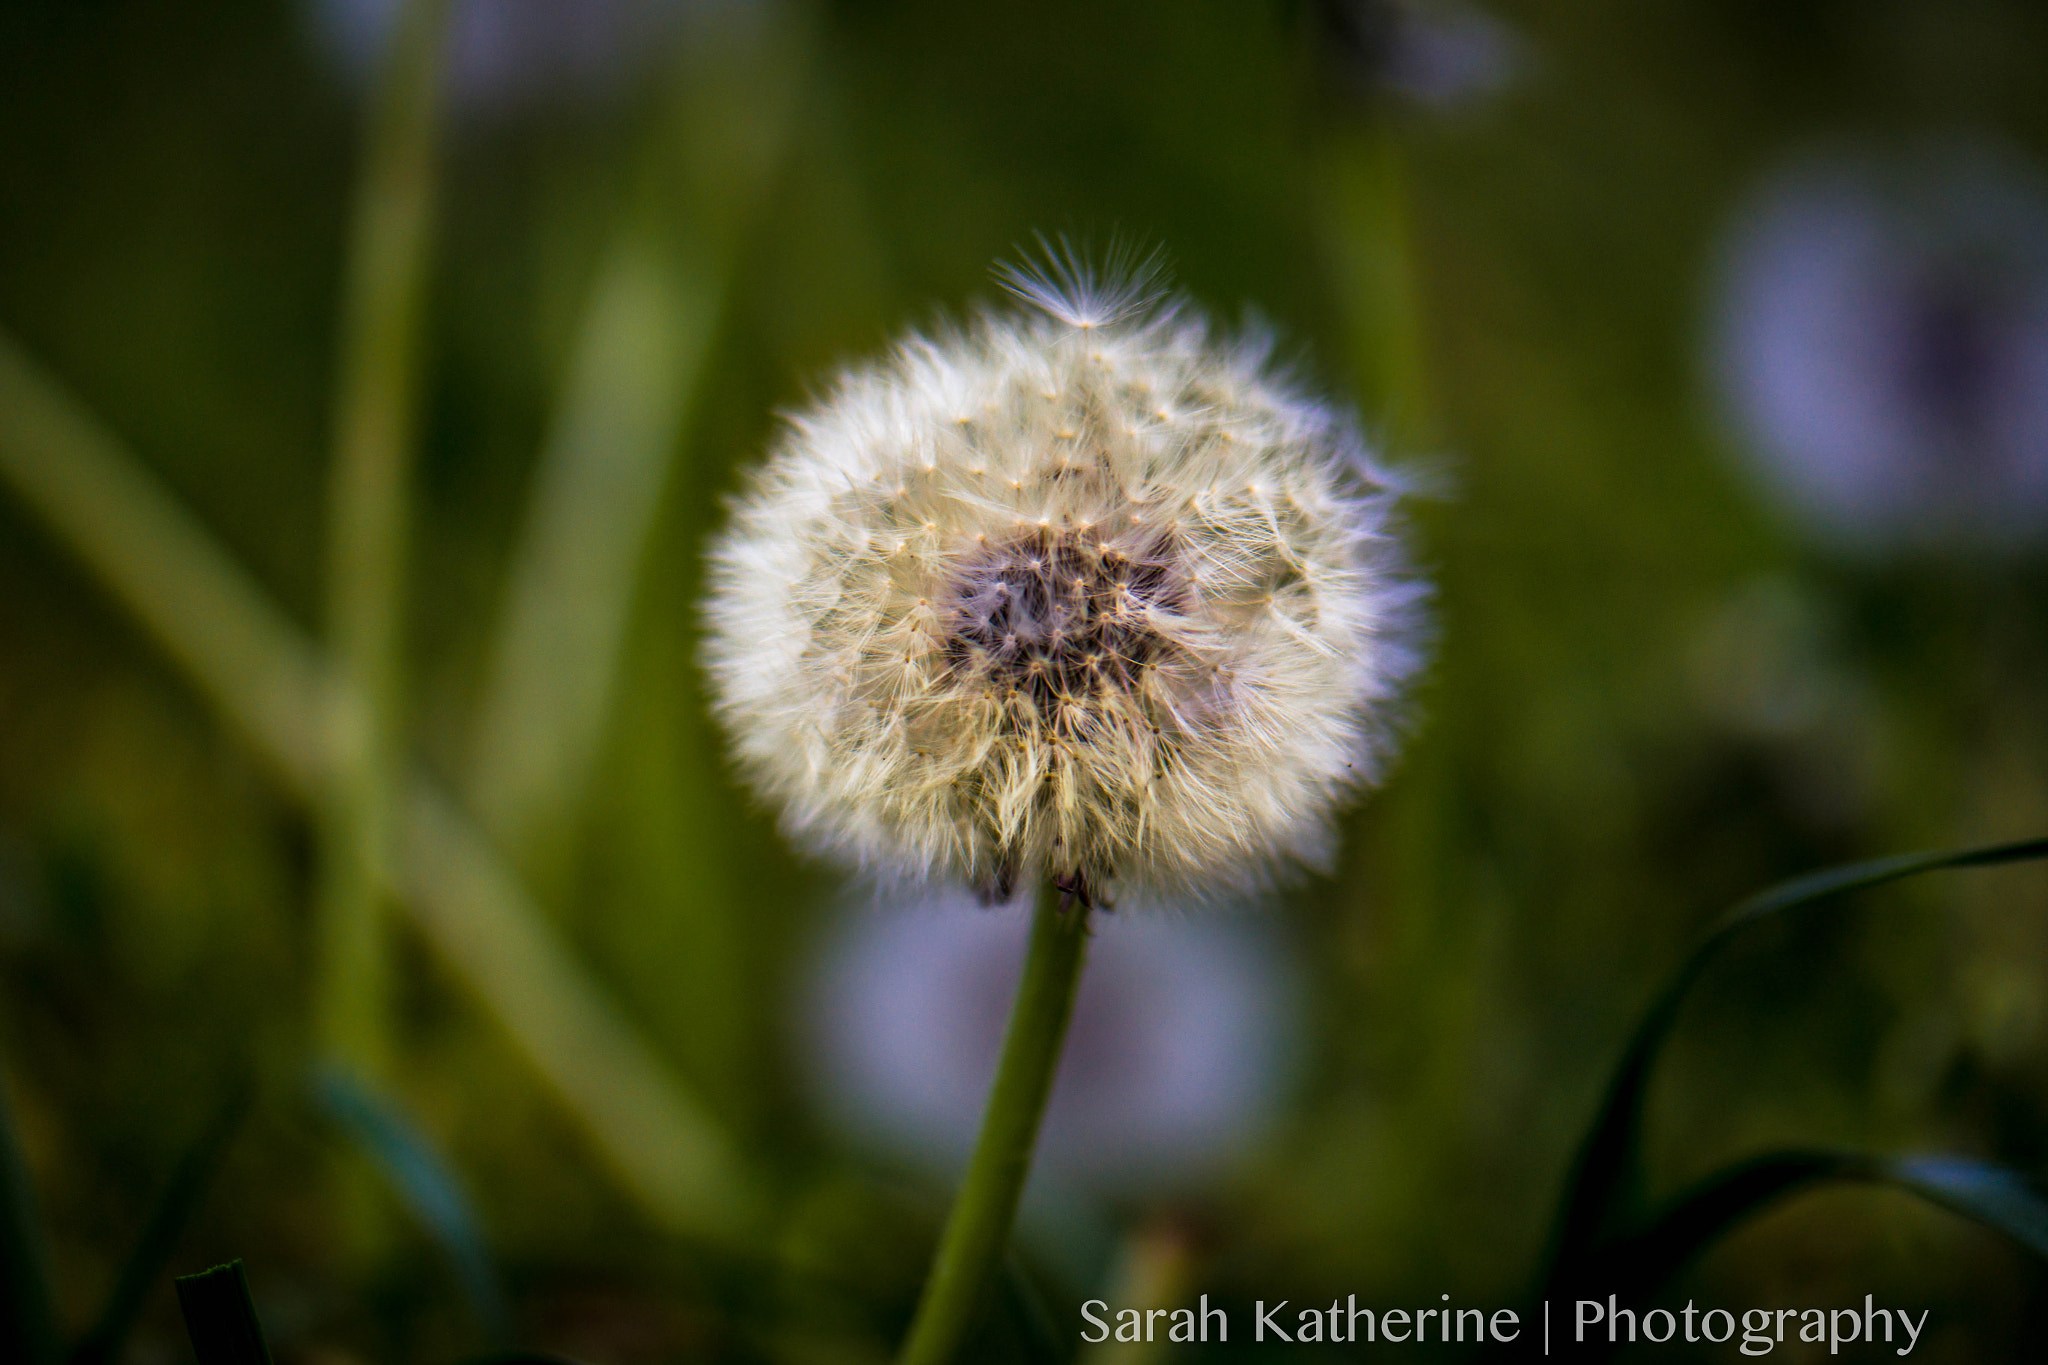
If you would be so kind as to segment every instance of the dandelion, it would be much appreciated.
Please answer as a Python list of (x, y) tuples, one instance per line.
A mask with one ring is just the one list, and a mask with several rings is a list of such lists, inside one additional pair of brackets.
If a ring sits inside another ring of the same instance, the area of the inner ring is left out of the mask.
[(1767, 487), (1822, 538), (1866, 550), (1950, 542), (2014, 546), (2048, 531), (2048, 185), (2034, 168), (1995, 144), (1948, 142), (1897, 155), (1838, 149), (1806, 153), (1771, 175), (1737, 214), (1722, 251), (1710, 335), (1712, 369), (1723, 399)]
[(1072, 266), (1007, 277), (1032, 313), (984, 315), (968, 328), (904, 339), (882, 363), (843, 375), (825, 400), (795, 417), (713, 552), (708, 665), (740, 766), (803, 843), (884, 874), (962, 879), (996, 902), (1021, 885), (1048, 881), (1088, 905), (1122, 882), (1205, 896), (1259, 884), (1275, 866), (1321, 860), (1338, 801), (1377, 773), (1388, 749), (1392, 703), (1413, 666), (1414, 584), (1401, 574), (1388, 524), (1396, 483), (1368, 460), (1352, 422), (1273, 373), (1265, 337), (1222, 341), (1185, 307), (1147, 295), (1145, 278), (1110, 285)]
[(1352, 423), (1275, 374), (1264, 338), (1220, 339), (1189, 309), (1156, 296), (1148, 271), (1101, 277), (1068, 255), (1005, 277), (1029, 311), (985, 314), (969, 326), (903, 340), (882, 363), (844, 374), (824, 400), (794, 418), (713, 550), (706, 651), (715, 697), (741, 769), (804, 844), (909, 882), (964, 881), (992, 902), (1037, 885), (1039, 907), (979, 1136), (903, 1351), (903, 1365), (951, 1360), (1009, 1235), (1075, 998), (1093, 907), (1124, 886), (1201, 896), (1259, 883), (1277, 866), (1320, 859), (1339, 800), (1375, 775), (1388, 749), (1393, 701), (1412, 666), (1413, 583), (1401, 574), (1389, 526), (1396, 484), (1368, 460)]

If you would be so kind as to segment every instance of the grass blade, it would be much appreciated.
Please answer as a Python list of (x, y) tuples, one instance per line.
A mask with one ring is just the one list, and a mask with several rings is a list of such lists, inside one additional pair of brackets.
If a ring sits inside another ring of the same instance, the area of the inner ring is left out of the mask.
[(1872, 1176), (1915, 1193), (1929, 1201), (2004, 1234), (2037, 1256), (2048, 1261), (2048, 1201), (2028, 1182), (2010, 1169), (1972, 1160), (1950, 1157), (1916, 1157), (1890, 1160), (1878, 1167)]
[(1708, 1178), (1677, 1198), (1641, 1232), (1603, 1245), (1596, 1254), (1574, 1264), (1569, 1282), (1554, 1283), (1549, 1296), (1568, 1301), (1583, 1292), (1614, 1293), (1626, 1301), (1652, 1294), (1715, 1240), (1754, 1213), (1778, 1199), (1814, 1183), (1860, 1173), (1866, 1164), (1861, 1159), (1827, 1151), (1788, 1151), (1766, 1154), (1730, 1167)]
[[(729, 1240), (746, 1226), (755, 1210), (742, 1163), (722, 1129), (680, 1086), (670, 1071), (548, 925), (488, 840), (432, 781), (415, 772), (403, 794), (395, 889), (427, 939), (530, 1059), (616, 1175), (663, 1227), (682, 1234)], [(50, 525), (299, 796), (317, 799), (327, 764), (321, 723), (334, 684), (317, 649), (119, 441), (0, 335), (0, 475)]]
[(421, 1134), (389, 1103), (338, 1069), (325, 1069), (314, 1078), (313, 1091), (320, 1108), (372, 1159), (402, 1203), (439, 1247), (489, 1344), (507, 1344), (512, 1336), (509, 1304), (472, 1207), (459, 1182)]
[(715, 1118), (683, 1090), (645, 1039), (620, 1016), (607, 995), (568, 954), (486, 838), (435, 786), (416, 776), (408, 795), (399, 884), (429, 938), (467, 983), (483, 995), (499, 1019), (555, 1088), (644, 1207), (669, 1229), (725, 1242), (744, 1237), (760, 1215), (759, 1195), (745, 1162)]
[(179, 1239), (199, 1207), (249, 1106), (254, 1088), (246, 1079), (237, 1081), (207, 1126), (180, 1158), (92, 1328), (69, 1355), (70, 1365), (105, 1365), (116, 1358), (138, 1318), (149, 1293), (169, 1263)]
[(327, 764), (325, 729), (329, 685), (321, 656), (300, 630), (119, 440), (5, 334), (0, 331), (0, 477), (133, 615), (214, 706), (247, 734), (297, 795), (311, 800), (324, 785)]
[(561, 410), (545, 444), (528, 507), (528, 521), (514, 554), (482, 701), (471, 789), (478, 813), (503, 847), (525, 849), (565, 826), (602, 736), (633, 589), (682, 422), (691, 370), (702, 361), (717, 300), (686, 298), (674, 271), (646, 232), (625, 233), (600, 268), (571, 366)]
[(346, 684), (332, 728), (333, 780), (319, 802), (319, 880), (315, 895), (316, 958), (313, 998), (316, 1038), (329, 1061), (374, 1079), (388, 1068), (386, 934), (382, 902), (391, 835), (392, 790), (402, 772), (403, 640), (406, 546), (409, 537), (420, 321), (428, 265), (442, 56), (447, 40), (449, 0), (405, 0), (373, 111), (346, 262), (328, 534), (327, 601), (332, 660)]
[(1413, 446), (1427, 431), (1429, 413), (1411, 219), (1403, 162), (1394, 129), (1377, 120), (1373, 126), (1327, 130), (1319, 168), (1324, 208), (1323, 230), (1327, 271), (1341, 308), (1364, 409), (1378, 425), (1381, 438), (1396, 446)]
[(50, 1289), (47, 1250), (33, 1189), (16, 1137), (5, 1086), (0, 1084), (0, 1358), (40, 1365), (54, 1358), (56, 1345), (55, 1311)]
[(271, 1357), (248, 1289), (243, 1263), (239, 1260), (197, 1274), (178, 1278), (175, 1287), (198, 1365), (272, 1365)]
[[(1790, 1150), (1758, 1156), (1718, 1172), (1676, 1199), (1640, 1233), (1606, 1244), (1597, 1255), (1579, 1263), (1572, 1279), (1554, 1284), (1547, 1296), (1565, 1303), (1586, 1295), (1614, 1295), (1625, 1302), (1647, 1300), (1724, 1233), (1784, 1197), (1823, 1182), (1844, 1180), (1897, 1187), (2007, 1236), (2038, 1257), (2048, 1260), (2048, 1202), (2013, 1170), (1956, 1157), (1885, 1158), (1845, 1152)], [(1598, 1336), (1577, 1349), (1597, 1360), (1613, 1352)]]
[(1890, 857), (1821, 871), (1777, 885), (1737, 905), (1710, 929), (1642, 1017), (1609, 1084), (1597, 1117), (1575, 1160), (1557, 1225), (1550, 1279), (1573, 1273), (1572, 1263), (1589, 1255), (1625, 1208), (1639, 1196), (1642, 1105), (1654, 1062), (1689, 990), (1720, 951), (1744, 929), (1771, 916), (1931, 871), (2048, 859), (2048, 839), (2039, 838), (1974, 848)]
[(642, 156), (632, 204), (596, 271), (512, 558), (479, 708), (470, 789), (475, 810), (502, 847), (556, 854), (603, 738), (637, 583), (666, 484), (711, 359), (738, 260), (777, 177), (799, 98), (809, 87), (815, 24), (806, 15), (780, 14), (757, 24), (725, 25), (707, 17), (682, 46), (686, 61), (673, 78), (677, 105), (659, 118)]

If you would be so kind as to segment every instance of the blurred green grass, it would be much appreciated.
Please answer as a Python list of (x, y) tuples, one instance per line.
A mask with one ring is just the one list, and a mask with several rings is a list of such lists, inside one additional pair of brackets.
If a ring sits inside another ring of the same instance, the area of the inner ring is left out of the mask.
[[(1276, 909), (1315, 949), (1312, 1079), (1274, 1152), (1213, 1198), (1213, 1257), (1198, 1281), (1220, 1294), (1511, 1297), (1533, 1268), (1558, 1178), (1627, 1024), (1709, 915), (1759, 884), (1841, 857), (2034, 833), (2048, 821), (2040, 695), (2048, 647), (2042, 563), (1847, 565), (1805, 548), (1743, 479), (1698, 392), (1695, 330), (1712, 234), (1746, 180), (1786, 144), (1824, 130), (1982, 123), (2048, 149), (2048, 109), (2033, 82), (2048, 36), (2031, 7), (1984, 0), (1941, 22), (1914, 5), (1496, 5), (1529, 54), (1519, 85), (1447, 113), (1348, 100), (1318, 65), (1306, 9), (1122, 5), (842, 5), (822, 15), (817, 62), (795, 89), (646, 84), (590, 108), (544, 107), (451, 131), (430, 297), (412, 598), (412, 745), (450, 787), (469, 781), (505, 584), (602, 261), (633, 223), (673, 261), (716, 264), (713, 341), (670, 449), (584, 790), (539, 848), (509, 847), (558, 929), (692, 1092), (790, 1190), (789, 1243), (906, 1312), (939, 1196), (854, 1175), (809, 1117), (785, 1061), (787, 973), (834, 880), (795, 859), (725, 773), (692, 660), (699, 544), (772, 416), (901, 328), (996, 293), (986, 269), (1040, 230), (1164, 243), (1183, 287), (1228, 317), (1255, 302), (1321, 386), (1407, 406), (1365, 418), (1452, 488), (1415, 512), (1419, 557), (1437, 584), (1438, 659), (1395, 778), (1354, 819), (1337, 876), (1307, 883)], [(390, 1361), (452, 1359), (465, 1331), (454, 1289), (415, 1240), (367, 1269), (337, 1257), (314, 1169), (327, 1138), (293, 1100), (306, 1038), (310, 833), (300, 809), (15, 497), (0, 498), (0, 1051), (54, 1238), (64, 1309), (82, 1323), (230, 1057), (253, 1056), (266, 1094), (189, 1244), (191, 1266), (246, 1257), (273, 1334)], [(304, 629), (318, 627), (333, 323), (359, 116), (286, 5), (40, 2), (0, 11), (0, 82), (11, 111), (0, 185), (0, 322), (121, 436)], [(1795, 1139), (1973, 1151), (2039, 1173), (2048, 1160), (2047, 933), (2041, 874), (2017, 870), (1887, 893), (1864, 916), (1769, 930), (1709, 980), (1653, 1097), (1652, 1161), (1672, 1189), (1749, 1146)], [(409, 937), (398, 946), (396, 1091), (469, 1179), (531, 1330), (557, 1338), (825, 1359), (801, 1323), (837, 1320), (798, 1286), (785, 1330), (738, 1273), (658, 1235), (447, 976)], [(1943, 1304), (1955, 1358), (1987, 1359), (2039, 1326), (2039, 1272), (1935, 1216), (1825, 1196), (1784, 1208), (1699, 1269), (1701, 1294), (1876, 1292)], [(1782, 584), (1832, 626), (1812, 648), (1866, 698), (1845, 735), (1776, 740), (1726, 722), (1714, 627)], [(754, 226), (719, 244), (733, 184), (661, 183), (674, 125), (723, 128), (786, 98), (792, 122)], [(1410, 323), (1345, 288), (1373, 212), (1340, 191), (1388, 154), (1401, 170), (1417, 364), (1389, 381), (1384, 338)], [(892, 1324), (845, 1310), (848, 1359), (881, 1350)], [(166, 1288), (147, 1329), (178, 1342)]]

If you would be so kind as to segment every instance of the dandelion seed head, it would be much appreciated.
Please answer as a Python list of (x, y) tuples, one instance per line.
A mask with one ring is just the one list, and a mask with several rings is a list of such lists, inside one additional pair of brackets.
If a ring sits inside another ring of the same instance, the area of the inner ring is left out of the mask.
[(1094, 275), (1056, 254), (1049, 269), (1007, 274), (1033, 310), (984, 314), (966, 327), (904, 338), (881, 362), (845, 373), (824, 400), (794, 417), (713, 549), (706, 661), (739, 766), (802, 843), (885, 874), (962, 879), (995, 900), (1041, 878), (1102, 895), (1125, 883), (1212, 896), (1264, 881), (1276, 867), (1322, 859), (1335, 806), (1381, 770), (1402, 685), (1414, 669), (1417, 584), (1403, 573), (1389, 528), (1398, 482), (1368, 459), (1350, 420), (1271, 373), (1260, 346), (1224, 343), (1187, 306), (1160, 298), (1155, 281)]

